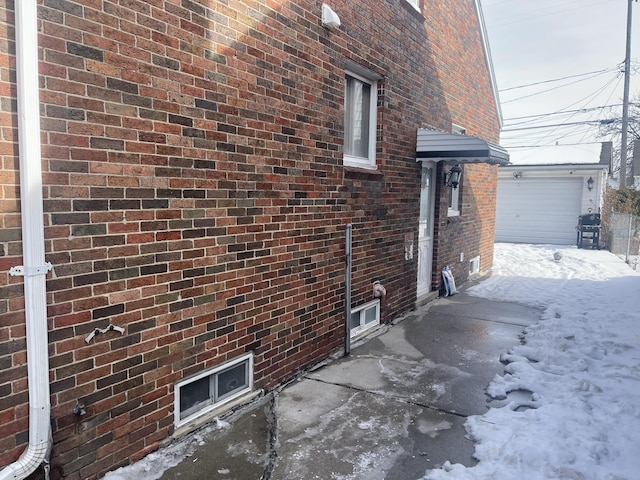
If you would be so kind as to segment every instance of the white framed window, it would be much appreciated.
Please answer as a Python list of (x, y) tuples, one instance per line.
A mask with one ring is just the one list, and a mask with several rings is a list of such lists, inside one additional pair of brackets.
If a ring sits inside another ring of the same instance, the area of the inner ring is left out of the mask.
[(461, 182), (460, 185), (456, 188), (445, 187), (448, 189), (448, 210), (447, 214), (449, 217), (458, 216), (461, 214), (460, 209), (461, 199), (460, 201), (461, 193)]
[[(448, 216), (451, 217), (456, 216), (460, 216), (461, 192), (461, 187), (462, 181), (460, 181), (460, 185), (456, 189), (450, 188), (448, 194)], [(466, 130), (464, 127), (454, 123), (452, 123), (451, 129), (452, 133), (460, 135), (466, 135)], [(462, 179), (462, 175), (460, 178)]]
[(378, 80), (374, 75), (367, 77), (353, 71), (347, 71), (345, 78), (345, 108), (344, 131), (344, 157), (343, 161), (345, 165), (368, 168), (376, 168), (375, 151), (377, 115), (377, 96)]
[(253, 354), (249, 353), (231, 361), (176, 383), (175, 389), (174, 414), (174, 419), (176, 426), (180, 426), (246, 393), (250, 392), (253, 388)]
[(380, 300), (376, 299), (351, 310), (350, 326), (350, 337), (353, 338), (379, 325), (380, 323)]
[(420, 11), (420, 7), (419, 2), (421, 0), (405, 0), (418, 11)]
[(480, 272), (480, 256), (476, 256), (469, 261), (469, 274), (472, 275), (476, 274)]

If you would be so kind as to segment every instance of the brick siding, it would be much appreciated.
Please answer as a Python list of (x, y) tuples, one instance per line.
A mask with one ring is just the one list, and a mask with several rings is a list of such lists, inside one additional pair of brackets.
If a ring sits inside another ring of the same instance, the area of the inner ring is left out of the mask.
[[(320, 25), (321, 1), (272, 2), (264, 0), (219, 2), (149, 0), (39, 0), (40, 88), (46, 260), (54, 264), (47, 283), (53, 447), (51, 479), (95, 479), (152, 451), (173, 431), (174, 382), (250, 351), (255, 355), (255, 387), (269, 389), (342, 348), (344, 341), (344, 225), (353, 223), (353, 306), (371, 299), (371, 282), (379, 279), (388, 289), (382, 312), (384, 322), (415, 306), (416, 260), (404, 260), (405, 235), (418, 236), (420, 165), (415, 160), (416, 128), (426, 126), (449, 130), (453, 122), (490, 141), (497, 141), (498, 123), (472, 0), (450, 3), (425, 1), (425, 18), (403, 1), (335, 1), (330, 4), (344, 22), (339, 30), (327, 30)], [(0, 0), (4, 28), (0, 34), (0, 345), (0, 467), (17, 459), (29, 440), (23, 279), (9, 276), (10, 267), (21, 264), (20, 196), (17, 148), (13, 2)], [(446, 217), (446, 188), (437, 187), (435, 287), (438, 269), (464, 251), (468, 258), (481, 253), (484, 270), (491, 266), (496, 181), (495, 166), (464, 166), (462, 216), (450, 223)], [(347, 59), (380, 74), (376, 172), (342, 167), (344, 71)], [(111, 323), (124, 327), (126, 332), (99, 334), (87, 345), (86, 335)], [(77, 400), (84, 402), (86, 415), (72, 414)], [(460, 264), (453, 271), (466, 279)]]
[[(481, 271), (488, 272), (492, 266), (495, 225), (495, 214), (497, 187), (497, 167), (484, 164), (468, 164), (464, 166), (460, 188), (462, 196), (460, 207), (460, 216), (449, 217), (447, 213), (448, 208), (447, 197), (443, 197), (436, 209), (435, 221), (440, 233), (436, 238), (434, 247), (438, 252), (434, 259), (434, 277), (439, 277), (442, 268), (447, 265), (451, 268), (458, 285), (469, 278), (469, 261), (479, 255), (481, 260)], [(434, 278), (435, 288), (440, 288), (442, 283), (439, 278)], [(445, 176), (440, 165), (438, 169), (439, 179)], [(440, 186), (442, 194), (447, 195), (446, 187)], [(459, 260), (462, 252), (463, 260)]]

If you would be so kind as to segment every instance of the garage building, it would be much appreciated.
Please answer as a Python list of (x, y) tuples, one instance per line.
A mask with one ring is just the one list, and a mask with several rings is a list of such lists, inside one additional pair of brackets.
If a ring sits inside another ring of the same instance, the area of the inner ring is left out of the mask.
[(498, 181), (495, 240), (501, 242), (570, 245), (576, 243), (576, 228), (578, 215), (589, 213), (600, 213), (609, 165), (597, 164), (562, 164), (560, 165), (512, 165), (500, 167)]

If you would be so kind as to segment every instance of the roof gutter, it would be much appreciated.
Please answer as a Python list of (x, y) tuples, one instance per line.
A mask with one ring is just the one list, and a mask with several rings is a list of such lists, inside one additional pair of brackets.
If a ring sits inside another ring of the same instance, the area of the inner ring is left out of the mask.
[[(51, 444), (48, 338), (46, 303), (46, 275), (52, 266), (45, 263), (43, 213), (42, 174), (39, 105), (37, 17), (37, 0), (20, 0), (15, 2), (17, 95), (22, 229), (23, 255), (24, 266), (11, 267), (10, 274), (16, 276), (24, 276), (24, 287), (29, 400), (29, 444), (19, 459), (0, 471), (0, 480), (23, 480), (44, 462), (47, 467)], [(45, 472), (48, 478), (48, 467)]]

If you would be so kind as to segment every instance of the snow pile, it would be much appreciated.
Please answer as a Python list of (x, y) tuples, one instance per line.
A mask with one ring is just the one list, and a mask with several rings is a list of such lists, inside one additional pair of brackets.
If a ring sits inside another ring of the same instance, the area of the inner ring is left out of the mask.
[(640, 465), (640, 274), (609, 252), (547, 246), (496, 244), (493, 276), (468, 290), (469, 294), (493, 300), (517, 302), (545, 309), (542, 321), (525, 331), (522, 343), (503, 356), (507, 372), (505, 376), (495, 378), (488, 390), (497, 405), (483, 415), (468, 418), (465, 427), (476, 443), (475, 455), (480, 462), (474, 467), (445, 464), (442, 469), (429, 472), (424, 478), (430, 480), (521, 480), (573, 479), (578, 480), (630, 480), (638, 478)]
[(189, 435), (179, 441), (157, 451), (151, 453), (139, 461), (108, 473), (103, 478), (103, 480), (156, 480), (163, 476), (165, 471), (179, 464), (186, 458), (191, 456), (196, 448), (203, 445), (209, 441), (211, 436), (218, 430), (226, 430), (231, 428), (231, 424), (223, 420), (216, 419), (212, 423), (204, 428)]

